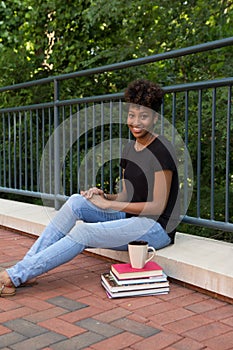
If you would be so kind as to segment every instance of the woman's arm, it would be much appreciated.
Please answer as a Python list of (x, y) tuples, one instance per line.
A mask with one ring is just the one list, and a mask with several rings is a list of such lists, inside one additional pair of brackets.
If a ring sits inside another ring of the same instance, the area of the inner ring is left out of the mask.
[[(163, 171), (155, 172), (154, 177), (155, 177), (153, 195), (153, 200), (149, 202), (130, 203), (123, 201), (119, 201), (121, 193), (116, 200), (107, 200), (94, 195), (90, 200), (94, 204), (104, 209), (111, 209), (126, 212), (137, 215), (161, 215), (163, 212), (166, 206), (170, 191), (172, 178), (172, 171), (168, 170)], [(123, 186), (123, 196), (125, 196), (126, 190)]]

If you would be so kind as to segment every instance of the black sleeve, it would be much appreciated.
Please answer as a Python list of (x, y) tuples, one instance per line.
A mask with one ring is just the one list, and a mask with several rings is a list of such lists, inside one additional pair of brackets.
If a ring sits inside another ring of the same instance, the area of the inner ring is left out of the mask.
[(174, 172), (177, 168), (176, 163), (176, 158), (175, 154), (174, 149), (170, 142), (163, 140), (160, 142), (159, 147), (156, 148), (156, 154), (153, 155), (156, 157), (156, 161), (153, 162), (153, 168), (154, 172), (164, 170), (170, 170)]

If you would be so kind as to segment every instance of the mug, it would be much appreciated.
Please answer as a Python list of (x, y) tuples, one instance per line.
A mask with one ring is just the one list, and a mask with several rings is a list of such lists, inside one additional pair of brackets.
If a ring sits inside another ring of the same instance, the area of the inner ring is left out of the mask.
[[(128, 243), (128, 251), (129, 255), (130, 263), (133, 268), (143, 268), (147, 262), (151, 260), (155, 255), (156, 251), (155, 251), (154, 247), (148, 246), (148, 242), (144, 241), (140, 240), (142, 241), (133, 241)], [(152, 254), (148, 259), (148, 251), (152, 249)]]

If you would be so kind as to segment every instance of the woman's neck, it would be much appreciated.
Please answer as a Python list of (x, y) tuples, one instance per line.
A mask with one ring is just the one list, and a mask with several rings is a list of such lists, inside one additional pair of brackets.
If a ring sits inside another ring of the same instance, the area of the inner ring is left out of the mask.
[(140, 139), (136, 139), (135, 144), (135, 149), (136, 151), (140, 151), (147, 147), (148, 145), (154, 141), (154, 139), (159, 135), (149, 133), (148, 136)]

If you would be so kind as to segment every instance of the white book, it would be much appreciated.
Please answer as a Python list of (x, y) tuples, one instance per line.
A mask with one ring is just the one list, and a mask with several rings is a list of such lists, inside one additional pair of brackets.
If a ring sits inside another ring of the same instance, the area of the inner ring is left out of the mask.
[(107, 294), (109, 298), (131, 297), (136, 296), (142, 296), (157, 295), (168, 294), (169, 290), (169, 287), (152, 289), (133, 290), (129, 291), (117, 292), (111, 292), (108, 288), (104, 283), (105, 282), (101, 281), (102, 284), (105, 289)]
[(167, 276), (163, 271), (162, 275), (158, 276), (149, 277), (147, 278), (129, 279), (125, 279), (121, 280), (117, 279), (117, 278), (111, 270), (110, 273), (112, 277), (113, 277), (118, 285), (132, 284), (139, 283), (145, 283), (162, 282), (167, 281)]
[(168, 288), (169, 286), (169, 282), (167, 281), (159, 282), (139, 283), (120, 285), (118, 285), (114, 278), (113, 278), (111, 274), (107, 273), (103, 273), (105, 274), (101, 274), (101, 279), (102, 281), (109, 291), (114, 292), (121, 292), (130, 291), (143, 290), (163, 288)]

